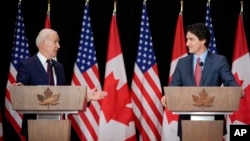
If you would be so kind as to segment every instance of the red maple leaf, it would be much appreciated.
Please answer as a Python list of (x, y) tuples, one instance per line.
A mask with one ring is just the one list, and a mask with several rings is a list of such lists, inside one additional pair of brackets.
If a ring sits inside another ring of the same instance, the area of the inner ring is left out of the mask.
[(164, 114), (166, 114), (166, 116), (168, 120), (168, 124), (169, 124), (173, 121), (178, 121), (179, 116), (177, 115), (179, 114), (174, 114), (166, 108), (165, 107)]
[(105, 78), (105, 82), (109, 82), (104, 84), (104, 90), (108, 92), (108, 96), (104, 99), (102, 101), (102, 109), (108, 123), (111, 119), (118, 121), (127, 125), (129, 125), (129, 122), (133, 120), (133, 117), (132, 108), (127, 107), (128, 104), (132, 105), (131, 104), (131, 99), (127, 83), (124, 84), (121, 88), (117, 89), (117, 87), (119, 80), (115, 79), (113, 73), (111, 73)]

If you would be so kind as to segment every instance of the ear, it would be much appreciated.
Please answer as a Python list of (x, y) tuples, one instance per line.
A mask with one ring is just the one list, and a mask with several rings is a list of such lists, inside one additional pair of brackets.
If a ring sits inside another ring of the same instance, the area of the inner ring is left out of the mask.
[(42, 46), (47, 46), (48, 42), (48, 40), (43, 40), (42, 42)]
[(204, 46), (206, 42), (206, 39), (204, 39), (202, 40), (201, 41)]

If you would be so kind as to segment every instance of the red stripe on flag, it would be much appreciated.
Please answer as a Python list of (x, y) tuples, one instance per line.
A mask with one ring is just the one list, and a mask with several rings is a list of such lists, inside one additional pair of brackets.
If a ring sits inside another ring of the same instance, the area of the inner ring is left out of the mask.
[[(78, 51), (77, 56), (75, 63), (74, 71), (72, 79), (72, 85), (78, 85), (87, 86), (88, 91), (92, 88), (96, 87), (99, 90), (101, 90), (101, 86), (99, 80), (99, 73), (98, 66), (96, 60), (94, 43), (92, 42), (94, 41), (92, 32), (90, 19), (89, 12), (89, 4), (87, 0), (84, 7), (84, 9), (82, 27), (80, 38)], [(100, 107), (98, 102), (92, 101), (89, 106), (88, 106), (86, 111), (83, 112), (73, 116), (69, 116), (72, 122), (73, 127), (76, 131), (81, 140), (84, 141), (94, 140), (94, 141), (98, 140), (99, 117)]]
[(27, 58), (30, 56), (29, 52), (28, 41), (26, 35), (23, 17), (22, 14), (22, 4), (20, 0), (18, 3), (18, 9), (16, 18), (14, 39), (13, 44), (12, 57), (11, 59), (9, 72), (7, 86), (6, 84), (5, 104), (5, 114), (7, 121), (8, 119), (11, 125), (12, 125), (16, 132), (20, 137), (21, 140), (25, 140), (25, 139), (20, 133), (22, 121), (22, 117), (21, 114), (18, 113), (12, 108), (10, 94), (8, 89), (10, 85), (16, 81), (15, 77), (16, 77), (17, 72), (16, 69), (18, 68), (19, 62), (23, 59)]
[(71, 120), (72, 127), (73, 127), (81, 141), (87, 141), (87, 140), (83, 133), (82, 133), (80, 128), (78, 124), (74, 118), (74, 115), (68, 115), (68, 119)]
[(17, 122), (16, 121), (14, 117), (13, 119), (13, 117), (9, 112), (9, 110), (5, 110), (5, 116), (9, 121), (15, 130), (15, 131), (20, 132), (18, 134), (21, 140), (21, 141), (25, 141), (25, 137), (20, 134), (21, 130), (21, 128)]
[(74, 74), (73, 73), (72, 80), (75, 86), (76, 85), (80, 85), (81, 84), (78, 79), (76, 75)]
[(141, 20), (141, 25), (139, 39), (138, 51), (136, 61), (134, 67), (134, 72), (131, 86), (132, 90), (131, 95), (132, 93), (133, 110), (136, 117), (136, 126), (139, 131), (141, 140), (161, 140), (162, 116), (163, 112), (163, 108), (160, 102), (160, 99), (162, 95), (161, 86), (160, 81), (158, 75), (157, 64), (153, 46), (150, 28), (149, 23), (149, 19), (147, 13), (147, 8), (146, 3), (144, 0), (143, 5)]
[(84, 79), (85, 79), (86, 82), (88, 82), (88, 86), (91, 88), (93, 88), (95, 85), (92, 80), (90, 75), (88, 73), (84, 73), (82, 74)]
[[(149, 95), (150, 95), (144, 88), (143, 82), (140, 81), (136, 74), (135, 74), (133, 78), (133, 82), (138, 88), (141, 92), (142, 93), (139, 97), (132, 91), (131, 93), (134, 104), (137, 106), (140, 112), (140, 113), (139, 117), (136, 118), (139, 119), (142, 117), (144, 118), (147, 123), (146, 123), (150, 128), (151, 129), (144, 130), (144, 128), (142, 128), (139, 130), (141, 135), (142, 134), (146, 136), (142, 136), (143, 138), (143, 140), (146, 140), (148, 138), (149, 138), (146, 131), (151, 130), (157, 139), (158, 140), (160, 140), (160, 133), (159, 133), (154, 120), (150, 117), (153, 116), (157, 117), (159, 123), (161, 123), (162, 117), (161, 113), (159, 113), (159, 111), (155, 106), (155, 102), (151, 99)], [(147, 109), (145, 109), (141, 102), (142, 101), (141, 99), (142, 97), (146, 100), (148, 105), (151, 109), (151, 111), (156, 112), (156, 114), (154, 115), (148, 115)], [(143, 123), (137, 122), (136, 123), (137, 128), (144, 126), (140, 124), (142, 124)], [(144, 79), (143, 81), (145, 81)]]
[(87, 126), (88, 130), (92, 136), (93, 140), (97, 140), (97, 135), (92, 125), (91, 120), (90, 122), (88, 118), (84, 113), (80, 113), (80, 116), (84, 122), (85, 125), (86, 123), (86, 128)]

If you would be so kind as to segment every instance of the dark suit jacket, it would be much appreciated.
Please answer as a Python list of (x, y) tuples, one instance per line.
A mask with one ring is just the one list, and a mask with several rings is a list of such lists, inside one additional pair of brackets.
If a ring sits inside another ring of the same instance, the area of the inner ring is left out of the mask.
[[(31, 57), (20, 62), (18, 69), (17, 78), (16, 76), (17, 82), (21, 82), (25, 85), (48, 85), (49, 83), (49, 79), (47, 73), (39, 59), (37, 55), (35, 53), (35, 55)], [(57, 80), (57, 85), (67, 85), (67, 83), (65, 75), (64, 68), (62, 64), (54, 60), (52, 60), (52, 62), (55, 72)]]
[[(31, 57), (20, 62), (16, 79), (17, 81), (22, 83), (25, 85), (48, 85), (49, 83), (49, 78), (44, 68), (37, 55), (36, 53), (35, 55)], [(64, 68), (62, 64), (58, 62), (53, 60), (53, 64), (52, 62), (54, 68), (57, 80), (57, 85), (67, 85), (66, 76), (65, 78)], [(27, 137), (28, 137), (28, 133), (27, 122), (28, 119), (36, 119), (36, 114), (24, 114), (23, 116), (23, 120), (22, 125), (21, 134)]]
[[(207, 56), (205, 60), (202, 72), (202, 78), (201, 76), (200, 86), (221, 86), (222, 84), (225, 86), (238, 86), (238, 85), (233, 76), (231, 72), (230, 67), (228, 63), (226, 58), (224, 56), (215, 54), (208, 52)], [(196, 86), (195, 81), (194, 75), (193, 60), (193, 55), (191, 54), (179, 60), (175, 69), (170, 86)], [(184, 119), (189, 120), (191, 116), (185, 115), (180, 115), (179, 117), (178, 130), (178, 134), (181, 138), (181, 123), (180, 121)], [(215, 116), (215, 119), (222, 120), (224, 120), (224, 116)], [(224, 135), (226, 132), (225, 131), (224, 129)]]

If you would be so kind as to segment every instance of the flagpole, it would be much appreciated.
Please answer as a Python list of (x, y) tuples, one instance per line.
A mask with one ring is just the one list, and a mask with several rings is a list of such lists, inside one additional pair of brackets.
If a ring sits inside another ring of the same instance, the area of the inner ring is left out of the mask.
[(86, 0), (85, 5), (89, 3), (89, 0)]
[(114, 8), (113, 13), (117, 13), (116, 12), (117, 0), (115, 0), (114, 3)]
[(241, 5), (240, 13), (243, 14), (243, 0), (240, 1)]
[(47, 13), (50, 13), (50, 0), (48, 0), (48, 6)]
[(183, 0), (180, 0), (180, 13), (184, 12), (183, 11)]

